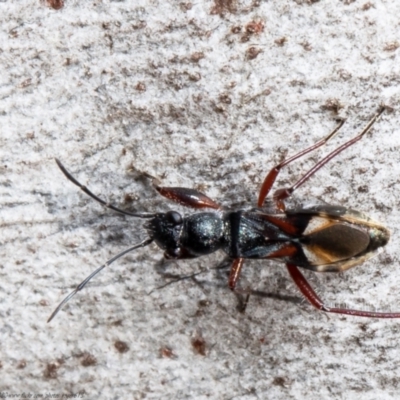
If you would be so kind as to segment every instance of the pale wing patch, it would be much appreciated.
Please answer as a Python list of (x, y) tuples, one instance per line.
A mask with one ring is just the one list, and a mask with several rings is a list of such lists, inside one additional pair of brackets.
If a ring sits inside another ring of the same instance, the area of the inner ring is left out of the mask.
[(303, 233), (304, 236), (309, 235), (317, 231), (328, 228), (330, 226), (335, 223), (337, 223), (338, 222), (329, 218), (329, 215), (325, 215), (324, 213), (320, 213), (320, 216), (312, 216), (304, 232)]
[(314, 265), (306, 268), (318, 272), (343, 272), (351, 268), (361, 264), (372, 257), (377, 253), (373, 252), (370, 252), (361, 257), (358, 257), (348, 260), (331, 264), (321, 265)]
[(339, 261), (338, 258), (333, 256), (329, 251), (325, 251), (321, 248), (316, 246), (308, 245), (303, 245), (302, 249), (307, 259), (312, 266), (312, 270), (318, 270), (319, 266), (323, 266), (325, 264), (331, 264)]

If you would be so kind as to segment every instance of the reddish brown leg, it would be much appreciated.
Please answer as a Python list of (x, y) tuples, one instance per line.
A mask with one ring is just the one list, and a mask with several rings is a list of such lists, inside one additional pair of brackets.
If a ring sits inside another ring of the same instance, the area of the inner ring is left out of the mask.
[[(236, 290), (236, 285), (239, 279), (244, 260), (243, 258), (236, 258), (233, 262), (231, 268), (228, 283), (229, 288), (233, 291), (235, 292)], [(247, 306), (250, 296), (250, 294), (247, 294), (243, 300), (243, 297), (238, 293), (240, 292), (236, 292), (237, 295), (240, 303), (239, 306), (240, 312), (244, 312)]]
[(294, 282), (297, 286), (301, 292), (311, 305), (320, 310), (330, 313), (334, 313), (357, 316), (363, 317), (382, 318), (400, 318), (400, 312), (379, 312), (367, 311), (343, 308), (329, 307), (325, 305), (323, 301), (316, 293), (296, 265), (288, 263), (287, 266), (288, 271)]
[(339, 130), (343, 125), (345, 121), (343, 119), (338, 126), (325, 138), (319, 141), (315, 144), (287, 159), (282, 162), (274, 167), (267, 175), (261, 187), (258, 200), (258, 205), (260, 208), (263, 204), (267, 195), (268, 195), (277, 177), (282, 168), (301, 157), (326, 144)]
[(233, 262), (231, 268), (228, 283), (229, 288), (233, 291), (235, 291), (236, 285), (238, 281), (243, 264), (244, 260), (243, 258), (235, 258)]
[(188, 188), (178, 187), (163, 187), (155, 185), (155, 187), (159, 194), (179, 204), (197, 209), (208, 208), (217, 209), (221, 209), (220, 205), (210, 198), (204, 194), (196, 190)]
[(283, 210), (285, 209), (283, 201), (292, 195), (294, 191), (302, 185), (321, 168), (336, 156), (349, 147), (361, 139), (365, 134), (369, 132), (373, 125), (381, 115), (384, 111), (386, 109), (382, 106), (372, 119), (368, 123), (362, 131), (355, 137), (342, 145), (322, 159), (291, 187), (277, 190), (274, 194), (274, 199), (279, 209)]

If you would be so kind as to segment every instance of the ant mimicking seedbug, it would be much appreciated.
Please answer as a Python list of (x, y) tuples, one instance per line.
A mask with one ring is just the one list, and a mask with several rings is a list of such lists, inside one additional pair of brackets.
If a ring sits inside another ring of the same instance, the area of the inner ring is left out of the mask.
[(344, 120), (325, 138), (308, 148), (283, 161), (270, 170), (263, 183), (259, 194), (257, 208), (225, 210), (213, 200), (197, 190), (179, 187), (163, 187), (154, 182), (155, 189), (163, 196), (179, 204), (196, 209), (212, 209), (185, 216), (173, 211), (162, 213), (133, 213), (118, 208), (98, 197), (75, 179), (56, 158), (57, 164), (66, 177), (88, 195), (108, 208), (126, 215), (147, 220), (144, 226), (148, 234), (148, 238), (116, 255), (93, 272), (70, 293), (58, 306), (48, 319), (49, 323), (62, 307), (96, 275), (106, 267), (127, 253), (155, 242), (164, 252), (164, 256), (169, 259), (183, 259), (199, 257), (222, 249), (232, 262), (228, 283), (230, 289), (234, 291), (245, 259), (275, 259), (285, 263), (290, 275), (300, 291), (313, 307), (326, 312), (366, 317), (385, 318), (400, 318), (400, 312), (375, 312), (327, 306), (313, 289), (298, 267), (320, 272), (341, 272), (358, 265), (368, 259), (380, 248), (386, 245), (390, 236), (389, 231), (383, 226), (358, 212), (344, 207), (324, 204), (320, 205), (304, 206), (286, 210), (284, 202), (297, 189), (333, 158), (367, 134), (386, 108), (382, 106), (359, 134), (324, 157), (291, 187), (275, 191), (273, 199), (277, 209), (271, 210), (262, 206), (282, 168), (323, 145), (334, 136), (344, 124)]

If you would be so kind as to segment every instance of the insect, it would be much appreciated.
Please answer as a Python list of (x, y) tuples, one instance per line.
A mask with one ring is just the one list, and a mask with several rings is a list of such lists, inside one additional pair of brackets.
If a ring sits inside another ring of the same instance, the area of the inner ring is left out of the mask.
[(334, 130), (325, 138), (308, 148), (283, 161), (270, 170), (263, 183), (259, 194), (257, 207), (245, 209), (224, 209), (212, 199), (197, 190), (180, 187), (164, 187), (154, 183), (155, 188), (159, 194), (179, 204), (199, 210), (210, 209), (185, 216), (173, 210), (163, 213), (135, 213), (120, 209), (98, 197), (73, 177), (58, 159), (56, 161), (63, 174), (73, 183), (95, 200), (110, 209), (129, 216), (145, 220), (144, 226), (149, 237), (116, 255), (93, 272), (70, 293), (59, 305), (51, 315), (48, 322), (52, 320), (62, 307), (96, 275), (102, 270), (127, 253), (148, 245), (153, 242), (164, 251), (164, 256), (169, 259), (186, 259), (198, 257), (222, 250), (232, 261), (228, 282), (229, 289), (235, 290), (245, 259), (272, 259), (284, 262), (291, 277), (300, 291), (313, 307), (326, 312), (376, 318), (400, 318), (400, 312), (379, 312), (330, 307), (324, 303), (305, 278), (299, 268), (303, 268), (320, 272), (341, 272), (360, 264), (369, 258), (380, 248), (386, 245), (390, 236), (389, 232), (385, 227), (356, 211), (339, 206), (325, 204), (321, 205), (304, 206), (286, 210), (285, 201), (301, 186), (321, 168), (337, 155), (363, 138), (369, 131), (384, 111), (383, 105), (360, 133), (337, 148), (318, 162), (291, 187), (277, 190), (273, 193), (274, 209), (264, 207), (264, 202), (282, 168), (323, 145), (335, 136), (344, 123), (343, 119)]

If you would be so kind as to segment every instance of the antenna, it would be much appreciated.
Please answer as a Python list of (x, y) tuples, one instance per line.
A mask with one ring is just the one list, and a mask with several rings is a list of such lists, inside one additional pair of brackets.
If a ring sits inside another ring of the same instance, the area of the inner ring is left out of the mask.
[(123, 251), (110, 259), (104, 264), (98, 268), (87, 277), (61, 302), (53, 312), (47, 321), (49, 323), (56, 315), (61, 309), (75, 294), (83, 289), (90, 280), (106, 267), (108, 266), (121, 257), (130, 252), (141, 247), (144, 247), (150, 244), (153, 240), (152, 238), (148, 238), (143, 241)]

